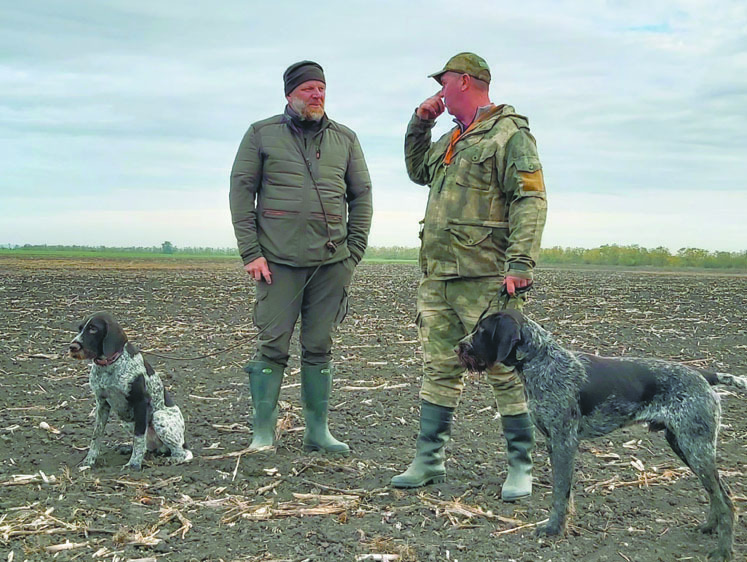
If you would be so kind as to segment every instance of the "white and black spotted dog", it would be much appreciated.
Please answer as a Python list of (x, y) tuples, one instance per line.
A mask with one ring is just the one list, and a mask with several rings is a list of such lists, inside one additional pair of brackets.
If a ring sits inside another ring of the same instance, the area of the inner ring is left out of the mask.
[(131, 457), (125, 468), (140, 470), (146, 450), (169, 454), (175, 462), (188, 462), (193, 456), (184, 443), (185, 423), (180, 410), (164, 387), (159, 376), (127, 338), (125, 332), (109, 313), (98, 312), (89, 317), (80, 325), (78, 334), (70, 344), (69, 351), (72, 358), (93, 360), (89, 381), (96, 400), (95, 428), (89, 451), (82, 464), (93, 467), (100, 453), (102, 439), (111, 409), (132, 430), (134, 437)]
[(675, 453), (697, 476), (709, 495), (710, 511), (702, 531), (718, 535), (717, 549), (710, 553), (710, 560), (731, 561), (735, 510), (727, 492), (720, 480), (716, 465), (716, 446), (721, 414), (719, 398), (709, 386), (723, 384), (747, 390), (747, 378), (721, 373), (709, 373), (680, 364), (661, 360), (629, 358), (608, 358), (565, 350), (545, 329), (516, 311), (505, 311), (482, 319), (471, 334), (461, 342), (456, 350), (462, 364), (471, 371), (483, 371), (497, 362), (516, 367), (525, 387), (531, 416), (538, 429), (546, 436), (553, 477), (553, 500), (548, 524), (537, 529), (538, 534), (554, 535), (564, 532), (571, 488), (574, 459), (580, 440), (601, 436), (633, 422), (648, 422), (652, 430), (665, 430), (666, 439)]

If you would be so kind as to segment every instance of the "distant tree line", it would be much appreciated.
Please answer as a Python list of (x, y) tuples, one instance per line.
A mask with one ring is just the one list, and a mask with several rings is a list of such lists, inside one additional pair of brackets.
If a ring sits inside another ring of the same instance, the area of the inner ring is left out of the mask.
[[(747, 269), (747, 251), (738, 252), (710, 251), (697, 248), (681, 248), (673, 255), (668, 248), (660, 247), (649, 249), (634, 245), (627, 246), (605, 245), (594, 249), (553, 247), (541, 250), (539, 265), (599, 265), (667, 267), (677, 268), (682, 267), (732, 269)], [(367, 249), (365, 257), (369, 259), (392, 260), (418, 260), (418, 248), (394, 247), (376, 247)]]
[(29, 244), (19, 245), (4, 244), (0, 249), (14, 250), (22, 252), (78, 253), (105, 254), (162, 254), (171, 255), (175, 254), (201, 256), (238, 256), (238, 251), (234, 248), (191, 247), (179, 248), (175, 246), (170, 242), (166, 241), (159, 246), (151, 246), (147, 247), (139, 246), (118, 247), (100, 246), (65, 245), (33, 245)]
[[(739, 252), (712, 251), (696, 248), (682, 248), (673, 254), (668, 248), (660, 247), (649, 249), (634, 245), (625, 246), (613, 245), (604, 245), (594, 249), (554, 247), (541, 250), (539, 265), (585, 265), (677, 268), (682, 267), (747, 270), (747, 250)], [(68, 246), (60, 245), (4, 245), (5, 250), (25, 252), (60, 253), (82, 253), (114, 255), (118, 254), (175, 255), (202, 257), (239, 257), (236, 248), (187, 247), (179, 248), (167, 241), (158, 246), (143, 247)], [(364, 258), (371, 260), (404, 261), (417, 261), (419, 248), (392, 246), (390, 247), (368, 247)]]
[(652, 249), (643, 248), (636, 245), (625, 246), (611, 245), (604, 245), (594, 249), (552, 247), (541, 251), (540, 264), (555, 265), (567, 264), (572, 265), (603, 265), (669, 267), (677, 268), (682, 267), (732, 269), (747, 269), (747, 250), (739, 252), (712, 251), (696, 248), (682, 248), (673, 254), (666, 247), (659, 247)]
[(417, 261), (419, 252), (418, 248), (395, 246), (391, 247), (367, 247), (365, 254), (365, 259), (386, 260)]

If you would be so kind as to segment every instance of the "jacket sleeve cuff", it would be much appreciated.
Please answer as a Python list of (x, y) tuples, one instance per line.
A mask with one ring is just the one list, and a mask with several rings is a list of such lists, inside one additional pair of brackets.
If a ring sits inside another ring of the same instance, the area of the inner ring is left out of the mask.
[(357, 248), (351, 245), (348, 245), (348, 248), (351, 258), (355, 261), (356, 265), (361, 261), (363, 256), (365, 252), (365, 250), (361, 251)]
[(424, 119), (419, 117), (416, 112), (414, 112), (409, 125), (419, 127), (423, 129), (431, 129), (435, 126), (436, 120), (434, 119)]
[(527, 266), (523, 264), (517, 263), (510, 263), (507, 267), (505, 275), (523, 279), (533, 280), (533, 270)]
[(263, 256), (261, 252), (262, 251), (255, 251), (253, 252), (249, 252), (245, 254), (242, 254), (242, 260), (244, 265), (247, 265), (253, 261)]

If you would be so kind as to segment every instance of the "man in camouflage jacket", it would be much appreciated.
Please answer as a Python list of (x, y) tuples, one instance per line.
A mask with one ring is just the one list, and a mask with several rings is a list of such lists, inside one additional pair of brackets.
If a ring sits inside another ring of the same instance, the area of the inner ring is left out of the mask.
[(347, 454), (348, 446), (332, 437), (328, 429), (327, 416), (332, 377), (331, 353), (332, 333), (347, 312), (347, 290), (355, 267), (365, 253), (372, 215), (371, 181), (358, 139), (352, 130), (327, 118), (324, 108), (326, 83), (322, 67), (315, 62), (302, 61), (289, 67), (284, 74), (285, 95), (288, 102), (284, 113), (252, 124), (241, 142), (231, 174), (230, 207), (239, 250), (246, 271), (256, 282), (254, 321), (260, 332), (255, 358), (244, 368), (250, 374), (250, 387), (254, 409), (252, 450), (268, 448), (274, 446), (279, 393), (289, 356), (289, 344), (297, 319), (301, 315), (301, 395), (306, 423), (304, 449)]
[[(430, 187), (428, 203), (421, 231), (420, 266), (423, 274), (418, 290), (417, 323), (424, 354), (424, 374), (421, 391), (421, 418), (415, 458), (406, 472), (391, 479), (394, 487), (413, 488), (444, 480), (444, 448), (450, 436), (452, 417), (464, 387), (464, 372), (454, 352), (455, 344), (473, 329), (482, 312), (507, 306), (521, 308), (524, 298), (517, 294), (531, 285), (546, 216), (545, 186), (535, 141), (529, 131), (528, 122), (509, 105), (492, 105), (487, 91), (491, 77), (487, 63), (474, 53), (461, 53), (451, 58), (442, 70), (432, 75), (442, 86), (438, 93), (424, 101), (417, 109), (408, 126), (405, 141), (407, 171), (413, 182)], [(499, 364), (486, 374), (496, 400), (506, 438), (509, 471), (501, 493), (505, 501), (512, 501), (531, 494), (531, 456), (534, 440), (522, 384), (513, 369)], [(446, 108), (455, 118), (457, 126), (437, 141), (431, 143), (431, 131), (437, 118)]]

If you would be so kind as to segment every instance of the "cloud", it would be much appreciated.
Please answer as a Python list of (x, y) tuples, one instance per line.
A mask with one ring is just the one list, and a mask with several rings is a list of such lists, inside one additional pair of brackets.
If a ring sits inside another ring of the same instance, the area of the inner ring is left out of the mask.
[[(230, 0), (209, 6), (198, 2), (133, 3), (122, 0), (61, 4), (50, 0), (6, 7), (0, 25), (0, 81), (0, 219), (14, 228), (0, 228), (0, 242), (23, 243), (39, 239), (38, 212), (44, 210), (47, 243), (72, 243), (67, 201), (113, 205), (136, 227), (115, 229), (123, 246), (149, 234), (156, 245), (164, 235), (140, 206), (146, 204), (172, 218), (169, 240), (182, 247), (195, 238), (189, 204), (196, 216), (207, 204), (216, 222), (227, 216), (228, 175), (237, 146), (249, 123), (283, 111), (282, 72), (289, 63), (306, 58), (321, 61), (327, 74), (329, 115), (354, 129), (361, 140), (374, 180), (376, 218), (370, 241), (383, 246), (401, 238), (416, 246), (417, 222), (423, 215), (426, 190), (409, 182), (403, 167), (403, 135), (415, 106), (438, 87), (426, 77), (457, 51), (474, 50), (486, 58), (493, 69), (492, 97), (529, 116), (543, 163), (551, 200), (546, 240), (583, 240), (588, 247), (618, 239), (646, 245), (688, 246), (703, 209), (720, 218), (702, 245), (727, 250), (747, 239), (743, 221), (731, 211), (744, 203), (747, 135), (747, 59), (744, 34), (747, 6), (740, 0), (705, 3), (694, 0), (654, 3), (637, 0), (579, 3), (530, 0), (509, 8), (488, 0), (394, 2), (330, 1), (313, 6), (296, 1), (257, 4)], [(632, 193), (676, 202), (677, 214), (661, 229), (660, 206), (625, 207)], [(229, 228), (210, 220), (199, 237), (233, 244)], [(605, 224), (573, 235), (572, 224), (600, 224)], [(446, 133), (452, 122), (443, 116), (433, 134)]]

